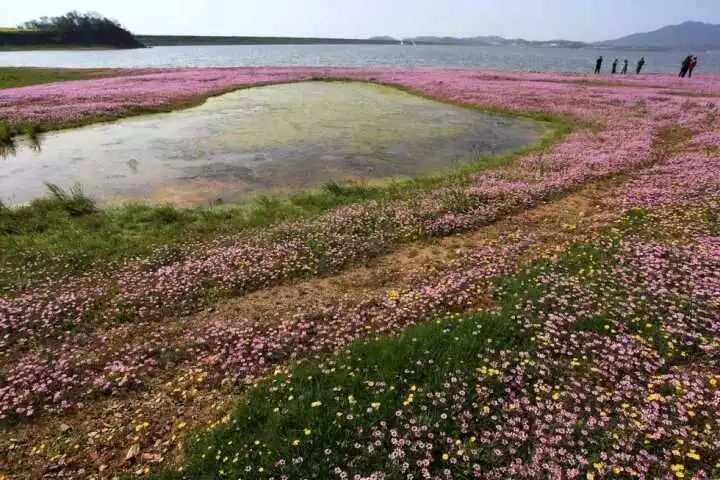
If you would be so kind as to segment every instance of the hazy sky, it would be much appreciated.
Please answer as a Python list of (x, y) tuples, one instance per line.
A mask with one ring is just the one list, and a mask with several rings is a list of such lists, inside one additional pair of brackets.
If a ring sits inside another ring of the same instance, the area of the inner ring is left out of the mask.
[(35, 17), (61, 14), (69, 10), (94, 11), (118, 20), (135, 33), (223, 35), (271, 35), (337, 37), (365, 37), (379, 35), (402, 37), (421, 35), (446, 35), (459, 36), (496, 35), (534, 39), (604, 40), (642, 31), (653, 30), (661, 26), (691, 20), (720, 23), (720, 0), (24, 0), (18, 1), (0, 0), (0, 25), (12, 26)]

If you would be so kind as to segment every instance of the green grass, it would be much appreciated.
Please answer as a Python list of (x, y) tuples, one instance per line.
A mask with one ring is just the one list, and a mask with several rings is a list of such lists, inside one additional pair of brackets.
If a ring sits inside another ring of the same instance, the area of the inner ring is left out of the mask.
[[(483, 364), (482, 358), (492, 349), (520, 350), (527, 345), (528, 337), (504, 316), (479, 314), (466, 316), (454, 316), (411, 328), (399, 336), (358, 343), (350, 347), (342, 356), (323, 363), (313, 362), (300, 365), (289, 371), (276, 374), (249, 391), (236, 407), (229, 422), (194, 438), (181, 473), (173, 472), (159, 475), (155, 478), (173, 479), (262, 478), (256, 471), (259, 466), (270, 472), (277, 458), (303, 457), (314, 478), (335, 478), (326, 465), (344, 465), (348, 459), (356, 457), (351, 445), (346, 451), (337, 448), (328, 456), (324, 451), (326, 447), (342, 444), (348, 429), (364, 428), (368, 432), (374, 420), (392, 419), (413, 391), (441, 391), (449, 373), (455, 371), (462, 380), (464, 373), (472, 373)], [(363, 460), (365, 470), (382, 469), (386, 459), (368, 454)], [(218, 461), (216, 454), (232, 456), (235, 451), (243, 452), (237, 464)], [(299, 467), (289, 478), (310, 478), (308, 468)], [(461, 437), (459, 425), (447, 426), (445, 433)], [(255, 471), (246, 474), (243, 467), (248, 464), (255, 465)], [(376, 385), (386, 384), (385, 388), (368, 388), (369, 380)], [(369, 416), (364, 412), (375, 404), (374, 410)], [(314, 401), (323, 404), (318, 408), (311, 407)], [(416, 365), (420, 359), (424, 362), (423, 368)], [(347, 415), (353, 413), (356, 418), (348, 420)], [(223, 469), (226, 475), (217, 475)]]
[(547, 149), (572, 130), (569, 120), (553, 117), (546, 134), (534, 144), (518, 151), (483, 157), (472, 163), (456, 169), (412, 178), (380, 180), (372, 183), (332, 184), (286, 196), (261, 197), (253, 201), (207, 208), (178, 208), (166, 205), (128, 204), (88, 209), (79, 213), (70, 210), (60, 191), (56, 190), (47, 197), (38, 199), (23, 207), (0, 207), (0, 293), (37, 275), (81, 272), (90, 267), (150, 254), (157, 247), (211, 239), (219, 235), (238, 233), (249, 229), (265, 227), (282, 221), (313, 217), (335, 207), (369, 200), (388, 201), (406, 198), (442, 185), (456, 185), (466, 183), (472, 173), (508, 164), (526, 153)]
[[(156, 475), (155, 479), (267, 478), (261, 471), (287, 474), (291, 478), (335, 478), (332, 467), (352, 464), (351, 471), (391, 471), (386, 438), (377, 455), (353, 447), (356, 441), (366, 447), (372, 440), (372, 428), (382, 421), (399, 430), (411, 418), (465, 444), (473, 442), (455, 419), (442, 417), (450, 408), (424, 399), (427, 392), (445, 392), (449, 403), (459, 390), (471, 390), (481, 383), (489, 388), (491, 397), (483, 399), (472, 398), (462, 407), (475, 413), (494, 397), (506, 395), (505, 386), (493, 381), (493, 373), (478, 375), (478, 371), (493, 361), (511, 366), (531, 357), (520, 352), (532, 352), (537, 348), (532, 331), (521, 325), (532, 323), (538, 311), (527, 309), (528, 305), (544, 305), (544, 312), (555, 312), (558, 305), (539, 300), (557, 298), (563, 287), (545, 280), (550, 276), (574, 280), (568, 283), (594, 285), (594, 277), (587, 272), (595, 269), (607, 285), (617, 286), (612, 302), (625, 303), (633, 287), (616, 283), (613, 271), (621, 257), (617, 256), (622, 237), (643, 233), (649, 224), (661, 229), (663, 215), (647, 215), (639, 224), (636, 213), (592, 243), (572, 246), (555, 261), (542, 260), (523, 265), (517, 274), (497, 280), (497, 311), (484, 313), (456, 314), (415, 326), (398, 335), (356, 342), (340, 355), (326, 360), (307, 361), (276, 371), (244, 393), (227, 419), (190, 438), (180, 465)], [(624, 324), (634, 332), (632, 320), (607, 313), (602, 302), (593, 316), (584, 310), (575, 325), (576, 330), (616, 336), (614, 326)], [(644, 319), (637, 333), (654, 343), (660, 354), (667, 355), (667, 337), (656, 324), (646, 328)], [(548, 372), (536, 372), (532, 361), (524, 369), (528, 385), (535, 379), (551, 385), (555, 377), (548, 377)], [(484, 428), (491, 420), (474, 414), (469, 432)], [(488, 447), (473, 443), (472, 448), (489, 450), (481, 462), (486, 467), (496, 461)], [(285, 468), (274, 464), (279, 459), (287, 459)], [(302, 464), (294, 465), (289, 460), (303, 457)], [(709, 228), (716, 219), (709, 219), (702, 224)], [(416, 399), (408, 405), (407, 400), (414, 391)], [(396, 418), (398, 409), (405, 413), (402, 419)], [(603, 448), (601, 442), (591, 448)], [(442, 452), (432, 451), (437, 458)]]
[(40, 84), (62, 81), (96, 78), (108, 71), (99, 69), (61, 69), (39, 68), (17, 67), (0, 67), (0, 89), (21, 87)]
[[(158, 474), (155, 479), (264, 478), (257, 469), (278, 472), (274, 465), (278, 458), (288, 459), (288, 466), (284, 472), (291, 478), (334, 478), (331, 465), (345, 465), (352, 459), (353, 470), (386, 471), (388, 464), (386, 456), (358, 452), (346, 438), (371, 440), (370, 430), (382, 419), (391, 425), (408, 420), (395, 420), (398, 409), (425, 425), (433, 424), (447, 436), (467, 439), (459, 423), (441, 418), (444, 407), (421, 409), (416, 406), (426, 392), (453, 391), (449, 384), (450, 376), (473, 385), (479, 380), (477, 370), (488, 366), (489, 359), (497, 359), (498, 351), (505, 351), (508, 359), (519, 362), (519, 352), (533, 350), (533, 334), (521, 326), (517, 312), (525, 305), (547, 294), (550, 289), (537, 280), (550, 272), (561, 270), (572, 275), (583, 269), (607, 260), (612, 250), (592, 245), (579, 245), (567, 251), (558, 262), (539, 261), (526, 265), (515, 275), (498, 280), (498, 312), (492, 313), (454, 314), (412, 327), (397, 336), (377, 338), (352, 344), (346, 352), (329, 360), (305, 362), (276, 372), (247, 391), (240, 399), (228, 420), (190, 438), (181, 469)], [(494, 385), (491, 372), (487, 382), (494, 395), (504, 395), (501, 384)], [(305, 461), (299, 466), (291, 465), (289, 460), (301, 456)], [(415, 403), (405, 404), (410, 394), (416, 395)], [(486, 420), (475, 417), (472, 421), (477, 426)], [(252, 473), (244, 472), (245, 465), (252, 465)], [(369, 387), (369, 381), (384, 388)], [(315, 401), (322, 404), (316, 408), (311, 407)], [(331, 448), (332, 454), (326, 455), (325, 448)], [(488, 464), (494, 461), (489, 453)], [(355, 417), (349, 421), (347, 413)], [(468, 410), (478, 409), (467, 405)]]

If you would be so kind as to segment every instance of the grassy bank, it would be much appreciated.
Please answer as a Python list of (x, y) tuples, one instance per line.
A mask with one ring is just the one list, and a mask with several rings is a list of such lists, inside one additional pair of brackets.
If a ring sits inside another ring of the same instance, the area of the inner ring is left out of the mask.
[[(686, 271), (687, 253), (674, 242), (688, 241), (688, 226), (703, 232), (717, 232), (720, 226), (716, 212), (701, 210), (656, 214), (642, 210), (629, 212), (612, 230), (593, 243), (573, 246), (554, 261), (538, 261), (522, 266), (516, 275), (497, 279), (497, 312), (448, 316), (410, 328), (399, 336), (356, 343), (339, 357), (283, 368), (248, 391), (238, 403), (232, 415), (191, 440), (180, 468), (155, 477), (161, 479), (290, 478), (405, 478), (428, 472), (434, 478), (512, 478), (506, 474), (524, 464), (529, 478), (548, 478), (547, 470), (575, 472), (564, 478), (636, 478), (641, 471), (649, 478), (666, 478), (666, 472), (718, 474), (717, 428), (703, 423), (715, 413), (705, 406), (719, 384), (717, 376), (703, 370), (713, 362), (701, 353), (713, 341), (706, 338), (712, 327), (703, 324), (710, 301), (696, 297), (695, 285), (668, 283), (668, 291), (656, 291), (649, 280)], [(637, 249), (658, 238), (673, 238), (664, 248), (663, 263), (638, 272), (635, 266)], [(674, 321), (658, 317), (654, 312), (672, 304), (695, 320), (681, 343), (671, 336)], [(616, 363), (627, 350), (646, 371)], [(617, 275), (635, 276), (639, 284), (629, 284)], [(568, 456), (563, 453), (580, 441), (583, 445)], [(655, 429), (655, 415), (659, 416), (665, 429)], [(695, 379), (685, 368), (701, 370)], [(533, 458), (545, 458), (545, 464), (533, 464)], [(560, 453), (542, 447), (550, 442)], [(694, 404), (685, 396), (693, 388)], [(481, 476), (492, 470), (496, 476)]]
[(18, 67), (0, 67), (0, 89), (9, 88), (14, 88), (61, 81), (90, 79), (108, 75), (109, 71), (105, 69), (62, 69), (40, 68)]
[(37, 274), (78, 273), (90, 267), (147, 255), (160, 246), (207, 240), (221, 235), (237, 233), (248, 229), (268, 226), (280, 221), (312, 217), (338, 206), (371, 200), (386, 201), (409, 198), (418, 193), (443, 185), (459, 185), (466, 182), (472, 173), (508, 164), (523, 155), (549, 148), (572, 130), (573, 125), (569, 120), (557, 117), (541, 116), (548, 127), (547, 133), (538, 141), (522, 150), (479, 158), (473, 163), (454, 170), (408, 179), (388, 179), (365, 184), (329, 184), (319, 188), (281, 197), (261, 197), (253, 201), (210, 208), (181, 208), (140, 204), (127, 204), (100, 208), (78, 189), (66, 193), (54, 188), (46, 198), (37, 199), (27, 206), (0, 208), (0, 292), (31, 278)]

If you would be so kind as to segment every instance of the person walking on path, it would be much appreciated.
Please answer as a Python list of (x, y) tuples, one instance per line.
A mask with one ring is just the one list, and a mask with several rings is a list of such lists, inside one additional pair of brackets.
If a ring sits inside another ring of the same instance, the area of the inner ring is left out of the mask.
[(612, 75), (617, 74), (617, 69), (619, 61), (616, 57), (612, 65), (612, 72), (610, 73), (614, 74)]
[(629, 65), (629, 62), (626, 58), (624, 61), (623, 67), (621, 72), (623, 75), (627, 74)]
[(644, 57), (641, 57), (637, 64), (636, 73), (639, 75), (641, 72), (646, 62)]
[(603, 57), (601, 55), (596, 61), (596, 65), (594, 73), (598, 75), (601, 71), (603, 61)]
[(699, 57), (695, 56), (691, 59), (689, 66), (688, 73), (688, 77), (691, 78), (694, 70), (697, 67), (698, 63), (698, 58)]
[(690, 63), (692, 62), (692, 55), (688, 55), (683, 61), (681, 66), (681, 70), (679, 74), (680, 79), (681, 78), (685, 78), (687, 74), (690, 67)]

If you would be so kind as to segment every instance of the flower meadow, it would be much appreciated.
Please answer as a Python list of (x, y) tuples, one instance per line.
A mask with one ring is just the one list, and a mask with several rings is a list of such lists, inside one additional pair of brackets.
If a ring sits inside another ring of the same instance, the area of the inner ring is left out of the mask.
[(699, 221), (708, 211), (675, 214), (673, 224), (693, 230), (682, 242), (663, 243), (638, 232), (659, 230), (658, 218), (666, 213), (633, 212), (595, 243), (575, 246), (555, 261), (535, 262), (497, 280), (496, 311), (472, 315), (455, 314), (411, 328), (399, 337), (358, 343), (334, 358), (277, 371), (244, 396), (234, 413), (190, 444), (190, 462), (167, 476), (171, 478), (553, 478), (716, 478), (720, 473), (720, 375), (718, 370), (720, 321), (720, 243), (717, 214)]
[[(670, 76), (635, 77), (600, 85), (580, 76), (466, 71), (270, 68), (157, 70), (122, 73), (115, 77), (0, 90), (0, 116), (12, 122), (63, 125), (192, 103), (205, 96), (245, 86), (323, 78), (382, 82), (451, 102), (574, 122), (576, 128), (553, 146), (526, 154), (510, 164), (474, 173), (399, 198), (364, 201), (331, 209), (320, 215), (188, 244), (171, 245), (108, 269), (100, 265), (58, 277), (35, 275), (0, 300), (0, 422), (13, 433), (30, 439), (26, 445), (0, 456), (0, 473), (58, 471), (67, 477), (106, 476), (108, 472), (135, 471), (143, 456), (127, 453), (128, 442), (150, 451), (174, 433), (177, 416), (170, 414), (150, 425), (132, 420), (135, 400), (158, 390), (167, 391), (180, 410), (190, 409), (197, 398), (185, 390), (241, 394), (236, 409), (207, 432), (190, 438), (182, 465), (164, 468), (171, 478), (648, 478), (718, 478), (720, 474), (720, 372), (718, 361), (720, 318), (719, 136), (720, 76), (706, 75), (685, 84)], [(405, 285), (362, 300), (345, 297), (280, 318), (243, 318), (211, 313), (225, 299), (338, 272), (392, 253), (402, 244), (468, 234), (597, 182), (614, 182), (603, 203), (619, 220), (598, 237), (547, 260), (525, 261), (538, 236), (528, 229), (506, 232), (430, 272), (416, 275)], [(130, 433), (103, 446), (32, 436), (33, 425), (68, 422), (70, 430), (102, 412), (92, 408), (110, 400), (125, 409)]]

